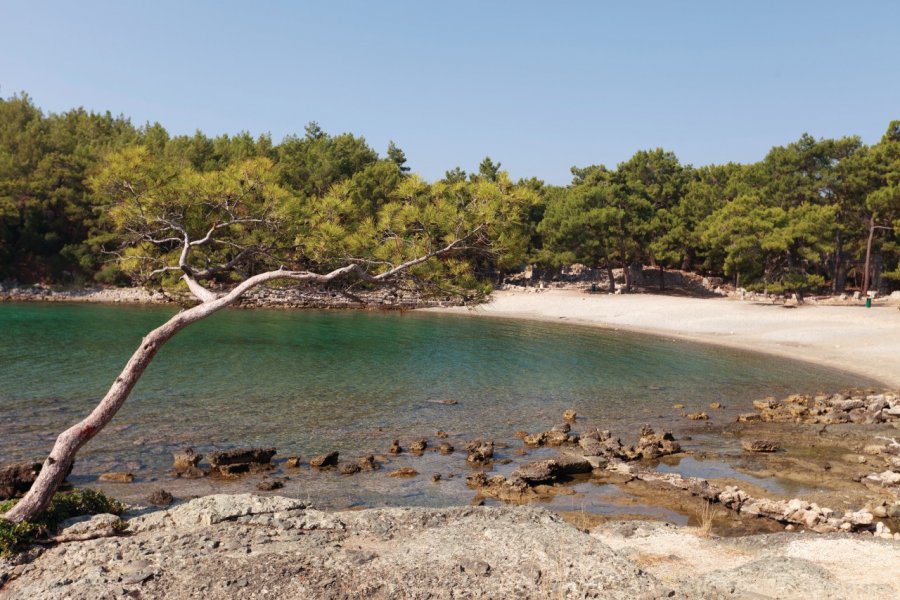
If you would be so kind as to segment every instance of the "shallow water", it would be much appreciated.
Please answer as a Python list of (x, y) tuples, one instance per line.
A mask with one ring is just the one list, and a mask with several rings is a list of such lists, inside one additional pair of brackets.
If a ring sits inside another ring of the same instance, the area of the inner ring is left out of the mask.
[[(145, 484), (181, 487), (196, 494), (247, 489), (252, 483), (172, 482), (166, 476), (173, 450), (189, 445), (200, 451), (246, 445), (277, 446), (279, 457), (339, 450), (343, 456), (385, 452), (392, 438), (433, 437), (436, 430), (446, 430), (457, 449), (471, 438), (488, 437), (511, 445), (499, 455), (513, 458), (516, 430), (537, 431), (559, 421), (563, 409), (576, 408), (580, 426), (607, 427), (632, 442), (641, 423), (680, 429), (689, 426), (671, 407), (678, 401), (689, 411), (705, 409), (722, 422), (750, 409), (752, 398), (803, 391), (828, 391), (875, 383), (834, 370), (767, 356), (641, 335), (569, 325), (416, 313), (329, 312), (229, 309), (183, 331), (162, 350), (111, 425), (80, 452), (72, 479), (89, 484), (103, 470), (130, 470), (138, 476), (138, 484), (112, 487), (115, 494), (127, 499), (144, 493)], [(174, 313), (171, 308), (67, 304), (2, 304), (0, 312), (0, 462), (45, 456), (57, 434), (86, 414), (106, 390), (144, 334)], [(412, 465), (424, 475), (410, 480), (389, 479), (382, 473), (343, 478), (333, 473), (296, 472), (282, 493), (311, 498), (321, 505), (340, 506), (397, 504), (442, 505), (466, 503), (472, 495), (463, 482), (467, 468), (460, 452), (448, 458), (427, 452), (423, 458), (402, 457), (391, 467)], [(427, 481), (431, 472), (458, 475), (436, 486)], [(725, 411), (708, 411), (709, 402), (723, 402)], [(456, 406), (433, 402), (454, 399)]]

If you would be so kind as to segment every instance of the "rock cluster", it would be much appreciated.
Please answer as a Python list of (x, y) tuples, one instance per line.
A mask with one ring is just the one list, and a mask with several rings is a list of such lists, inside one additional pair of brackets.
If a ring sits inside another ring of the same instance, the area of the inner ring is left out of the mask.
[(568, 422), (553, 426), (550, 430), (533, 434), (522, 434), (522, 440), (526, 445), (536, 447), (546, 446), (555, 447), (569, 445), (576, 445), (579, 441), (579, 436), (571, 432), (571, 426)]
[(643, 481), (667, 484), (709, 501), (718, 503), (742, 515), (772, 519), (786, 525), (800, 526), (816, 532), (825, 533), (841, 531), (850, 532), (868, 531), (888, 537), (900, 539), (900, 534), (891, 534), (890, 529), (876, 521), (873, 512), (867, 509), (848, 511), (844, 513), (796, 498), (789, 500), (775, 500), (764, 498), (755, 498), (745, 491), (735, 486), (719, 487), (702, 478), (686, 477), (676, 473), (664, 473), (638, 468), (632, 465), (622, 464), (617, 469)]
[(667, 432), (657, 433), (650, 426), (643, 426), (638, 441), (634, 446), (624, 446), (618, 438), (613, 438), (609, 431), (596, 429), (585, 432), (578, 441), (586, 457), (599, 457), (607, 460), (616, 459), (629, 461), (643, 459), (654, 459), (677, 453), (681, 451), (680, 445), (675, 441), (671, 433)]
[[(559, 434), (575, 440), (580, 451), (574, 449), (562, 451), (554, 458), (531, 461), (520, 466), (507, 478), (499, 474), (490, 478), (483, 472), (471, 473), (466, 479), (468, 485), (477, 490), (480, 496), (515, 502), (525, 502), (538, 497), (550, 496), (561, 491), (556, 485), (572, 475), (587, 474), (597, 469), (613, 468), (624, 461), (651, 459), (680, 452), (680, 447), (669, 432), (657, 433), (649, 426), (642, 427), (638, 442), (633, 446), (624, 446), (618, 438), (612, 437), (609, 431), (595, 429), (586, 431), (581, 435), (573, 434), (567, 423), (533, 436), (523, 435), (524, 443), (534, 445), (558, 445), (547, 442), (556, 439), (553, 435)], [(566, 441), (565, 446), (571, 446), (574, 442)], [(532, 444), (539, 439), (541, 444)]]
[[(873, 424), (900, 420), (900, 393), (865, 394), (859, 393), (845, 392), (837, 394), (812, 396), (795, 394), (780, 401), (772, 397), (754, 401), (753, 405), (762, 421), (773, 422), (788, 422), (834, 424), (844, 423)], [(743, 421), (755, 420), (751, 415), (742, 415), (738, 420)]]

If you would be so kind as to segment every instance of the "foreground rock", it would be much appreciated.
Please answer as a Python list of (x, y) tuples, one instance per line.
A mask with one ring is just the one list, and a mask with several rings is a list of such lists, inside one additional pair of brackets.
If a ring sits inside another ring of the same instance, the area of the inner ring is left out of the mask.
[(900, 583), (896, 575), (900, 570), (900, 550), (888, 542), (833, 534), (820, 536), (780, 533), (721, 539), (699, 537), (693, 530), (662, 523), (609, 522), (592, 531), (592, 535), (634, 561), (663, 582), (680, 587), (679, 592), (693, 598), (786, 598), (811, 598), (827, 600), (866, 599), (891, 599), (900, 597)]
[(211, 496), (126, 521), (124, 535), (114, 536), (123, 526), (112, 515), (100, 515), (68, 526), (64, 532), (73, 536), (107, 532), (110, 537), (65, 543), (12, 560), (0, 560), (0, 596), (13, 598), (74, 599), (136, 597), (147, 599), (230, 598), (638, 598), (761, 598), (886, 599), (900, 596), (900, 552), (890, 542), (841, 536), (766, 535), (727, 539), (699, 538), (693, 530), (659, 523), (611, 522), (587, 534), (545, 510), (521, 507), (476, 507), (443, 509), (397, 508), (329, 513), (313, 510), (300, 500), (244, 494)]
[(545, 510), (522, 508), (384, 509), (331, 513), (308, 509), (303, 501), (274, 497), (216, 495), (130, 520), (126, 526), (129, 535), (64, 544), (48, 550), (32, 562), (17, 566), (0, 562), (0, 578), (9, 578), (1, 592), (9, 597), (90, 599), (108, 597), (166, 598), (170, 599), (256, 597), (281, 598), (467, 598), (547, 597), (662, 598), (679, 595), (673, 586), (663, 584), (595, 538), (580, 531)]

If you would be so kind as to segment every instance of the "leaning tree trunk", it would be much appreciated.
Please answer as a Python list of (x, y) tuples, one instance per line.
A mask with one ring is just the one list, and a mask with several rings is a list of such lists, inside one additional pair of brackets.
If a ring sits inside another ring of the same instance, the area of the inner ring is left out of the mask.
[(230, 299), (230, 294), (219, 299), (204, 303), (175, 315), (164, 324), (150, 332), (142, 341), (103, 399), (85, 419), (60, 434), (33, 485), (23, 498), (8, 512), (2, 517), (13, 522), (33, 520), (41, 515), (48, 506), (55, 492), (66, 476), (78, 450), (107, 425), (122, 405), (160, 348), (177, 333), (188, 325), (204, 318), (235, 301), (239, 296)]
[(85, 419), (60, 434), (32, 487), (18, 503), (1, 517), (13, 522), (34, 520), (45, 511), (58, 487), (65, 477), (79, 450), (108, 424), (122, 405), (162, 345), (184, 328), (234, 303), (248, 291), (265, 282), (281, 279), (287, 279), (325, 284), (345, 276), (353, 275), (366, 282), (382, 285), (400, 272), (438, 256), (455, 251), (469, 236), (451, 242), (447, 246), (406, 262), (375, 276), (368, 273), (356, 262), (323, 274), (301, 271), (278, 270), (261, 273), (244, 280), (224, 296), (217, 296), (202, 286), (186, 271), (183, 278), (193, 294), (201, 300), (201, 304), (180, 312), (145, 337), (103, 399)]

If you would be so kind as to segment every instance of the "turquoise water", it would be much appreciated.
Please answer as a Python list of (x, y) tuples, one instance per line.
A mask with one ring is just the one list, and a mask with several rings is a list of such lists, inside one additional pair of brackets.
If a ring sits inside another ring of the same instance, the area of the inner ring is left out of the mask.
[[(145, 482), (165, 481), (171, 451), (189, 444), (198, 450), (247, 445), (273, 445), (282, 457), (295, 453), (305, 457), (334, 448), (347, 457), (366, 452), (385, 452), (392, 438), (433, 437), (436, 430), (446, 430), (457, 447), (475, 437), (488, 437), (519, 447), (514, 431), (544, 429), (559, 421), (563, 409), (576, 408), (580, 424), (610, 428), (631, 439), (638, 424), (687, 427), (671, 406), (677, 401), (696, 411), (717, 400), (728, 407), (712, 416), (723, 421), (749, 409), (752, 398), (803, 391), (831, 391), (844, 387), (874, 383), (844, 373), (784, 359), (632, 334), (567, 325), (417, 313), (327, 312), (229, 309), (185, 330), (164, 347), (111, 425), (81, 451), (73, 476), (86, 483), (104, 470), (129, 469)], [(57, 434), (87, 413), (106, 390), (145, 333), (174, 313), (171, 308), (68, 304), (2, 304), (0, 312), (0, 461), (45, 456)], [(415, 481), (400, 484), (405, 500), (360, 477), (349, 491), (345, 479), (323, 475), (318, 479), (299, 475), (296, 493), (309, 495), (345, 492), (348, 504), (389, 502), (435, 504), (465, 501), (464, 487), (448, 485), (433, 493)], [(462, 454), (447, 458), (428, 455), (417, 463), (421, 472), (465, 473)], [(433, 402), (448, 399), (459, 402), (452, 406)]]

